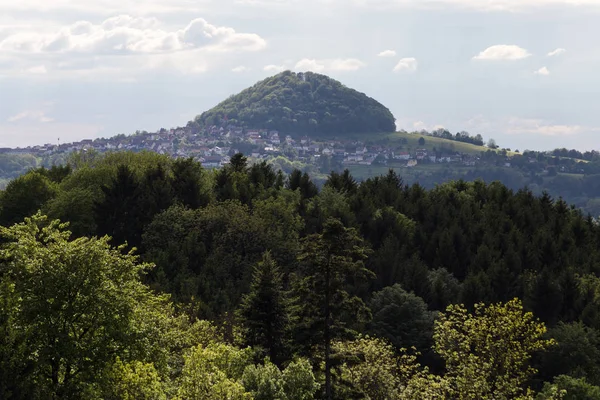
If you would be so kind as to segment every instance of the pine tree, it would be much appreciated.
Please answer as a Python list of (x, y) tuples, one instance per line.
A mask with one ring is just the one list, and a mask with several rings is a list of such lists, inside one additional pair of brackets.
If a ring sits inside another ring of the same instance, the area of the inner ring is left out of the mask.
[(95, 202), (94, 207), (95, 220), (98, 228), (98, 235), (108, 235), (112, 237), (112, 243), (116, 245), (120, 245), (128, 241), (130, 245), (135, 245), (138, 243), (131, 243), (132, 238), (136, 238), (136, 232), (138, 231), (137, 208), (139, 197), (139, 183), (137, 178), (128, 166), (124, 164), (118, 166), (116, 174), (110, 186), (102, 186), (101, 189), (104, 194), (104, 198)]
[(359, 282), (363, 282), (368, 278), (372, 278), (372, 273), (363, 265), (368, 253), (363, 241), (358, 235), (355, 229), (347, 228), (337, 219), (330, 218), (325, 222), (323, 233), (310, 235), (303, 239), (303, 248), (299, 259), (302, 268), (301, 275), (293, 284), (297, 302), (294, 312), (297, 321), (296, 332), (298, 342), (317, 350), (325, 363), (325, 399), (332, 400), (332, 356), (331, 345), (334, 340), (352, 337), (354, 332), (353, 328), (365, 323), (370, 319), (370, 312), (361, 299), (348, 291)]
[(287, 339), (289, 331), (289, 303), (283, 287), (283, 275), (268, 251), (263, 254), (262, 261), (255, 265), (249, 293), (244, 296), (239, 310), (239, 314), (244, 328), (245, 345), (262, 348), (275, 364), (280, 365), (287, 357)]

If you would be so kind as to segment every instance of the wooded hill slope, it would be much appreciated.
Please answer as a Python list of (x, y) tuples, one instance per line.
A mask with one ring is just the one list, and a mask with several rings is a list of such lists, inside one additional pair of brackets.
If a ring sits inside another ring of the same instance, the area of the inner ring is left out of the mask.
[[(357, 184), (349, 173), (331, 173), (321, 191), (300, 170), (285, 176), (264, 163), (248, 165), (244, 157), (236, 154), (224, 169), (209, 172), (191, 159), (172, 159), (152, 153), (117, 153), (74, 160), (70, 167), (35, 170), (12, 181), (0, 197), (0, 398), (65, 398), (254, 399), (441, 398), (503, 398), (556, 399), (559, 388), (581, 398), (596, 398), (600, 384), (600, 226), (597, 222), (548, 195), (536, 196), (527, 190), (512, 191), (500, 183), (455, 181), (427, 191), (418, 185), (407, 186), (393, 171)], [(37, 211), (70, 224), (62, 227), (39, 214), (22, 222)], [(414, 346), (421, 354), (403, 353), (400, 349)]]
[(195, 122), (203, 126), (220, 125), (226, 120), (241, 127), (278, 130), (286, 134), (319, 135), (342, 135), (348, 133), (359, 133), (394, 132), (396, 129), (394, 117), (386, 107), (364, 94), (345, 86), (341, 83), (324, 75), (311, 72), (299, 73), (286, 71), (262, 81), (222, 102), (212, 109), (196, 117)]

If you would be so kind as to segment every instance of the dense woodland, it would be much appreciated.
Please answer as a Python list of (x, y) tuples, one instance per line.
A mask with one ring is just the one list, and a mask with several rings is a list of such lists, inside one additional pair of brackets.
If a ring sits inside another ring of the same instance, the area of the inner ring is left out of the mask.
[(232, 96), (212, 109), (201, 114), (189, 124), (201, 126), (222, 125), (227, 121), (231, 124), (254, 129), (272, 129), (291, 134), (324, 135), (358, 133), (395, 132), (395, 119), (390, 111), (379, 102), (324, 75), (311, 72), (301, 73), (286, 71), (262, 81), (236, 95)]
[(152, 153), (110, 153), (92, 156), (74, 155), (67, 166), (33, 170), (11, 182), (0, 195), (0, 399), (493, 399), (600, 399), (600, 225), (562, 200), (494, 183), (455, 181), (427, 190), (417, 184), (407, 185), (393, 171), (358, 184), (348, 172), (332, 173), (320, 190), (305, 173), (296, 170), (286, 176), (264, 163), (249, 165), (240, 153), (220, 170), (206, 170), (191, 159), (172, 159)]

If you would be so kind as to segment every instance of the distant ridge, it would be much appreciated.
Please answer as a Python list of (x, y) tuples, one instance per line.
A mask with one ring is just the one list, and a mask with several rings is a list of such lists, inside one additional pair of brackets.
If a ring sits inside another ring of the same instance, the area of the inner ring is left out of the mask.
[(222, 102), (212, 109), (203, 113), (195, 118), (195, 123), (201, 126), (221, 125), (225, 122), (248, 128), (277, 130), (292, 135), (305, 134), (310, 136), (319, 135), (336, 135), (369, 133), (392, 132), (396, 130), (395, 119), (389, 109), (374, 99), (362, 93), (347, 87), (338, 81), (327, 76), (311, 72), (299, 73), (286, 71), (261, 81)]

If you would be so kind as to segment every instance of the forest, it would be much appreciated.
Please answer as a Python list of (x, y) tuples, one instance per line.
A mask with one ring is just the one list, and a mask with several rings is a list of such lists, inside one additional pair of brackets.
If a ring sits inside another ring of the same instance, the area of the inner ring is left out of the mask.
[(428, 190), (417, 184), (408, 184), (393, 171), (358, 183), (348, 171), (330, 173), (324, 185), (318, 188), (307, 174), (297, 170), (285, 175), (264, 162), (252, 164), (240, 153), (224, 168), (209, 171), (191, 159), (174, 159), (151, 152), (73, 153), (66, 165), (34, 169), (12, 180), (0, 194), (0, 399), (11, 399), (407, 399), (600, 399), (600, 227), (596, 220), (558, 198), (524, 189), (512, 190), (498, 182), (455, 180)]
[(358, 133), (394, 132), (396, 128), (394, 116), (385, 106), (364, 94), (345, 86), (340, 82), (326, 76), (312, 72), (300, 73), (286, 71), (262, 81), (222, 102), (212, 109), (203, 113), (187, 125), (202, 127), (214, 125), (222, 126), (226, 123), (252, 129), (270, 129), (285, 132), (292, 135), (305, 134), (309, 136), (322, 135), (340, 135)]

